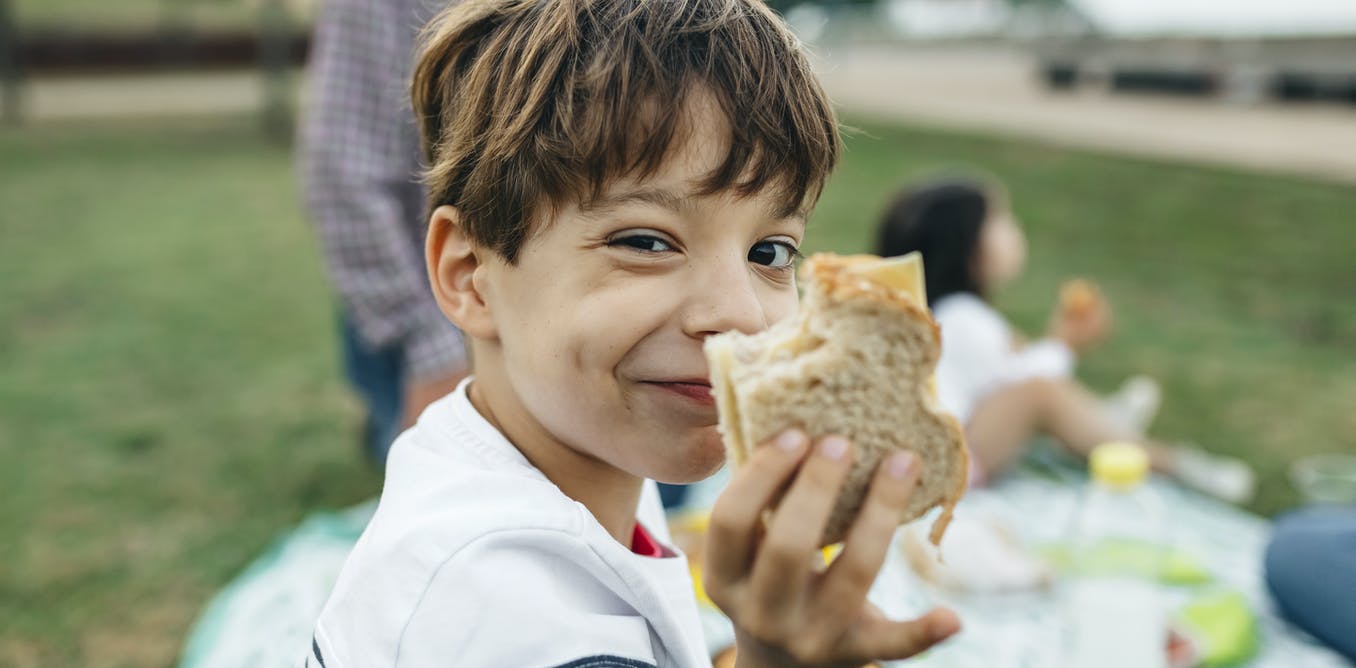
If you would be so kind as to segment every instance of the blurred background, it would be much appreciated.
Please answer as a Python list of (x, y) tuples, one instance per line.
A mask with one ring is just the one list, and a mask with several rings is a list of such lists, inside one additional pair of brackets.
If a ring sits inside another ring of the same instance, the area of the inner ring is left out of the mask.
[[(324, 274), (320, 249), (303, 215), (292, 148), (294, 118), (306, 99), (304, 66), (317, 0), (0, 0), (0, 534), (0, 666), (170, 666), (202, 605), (277, 536), (313, 510), (347, 506), (378, 494), (381, 480), (360, 454), (361, 410), (345, 389), (335, 337), (336, 303)], [(1260, 491), (1249, 510), (1269, 516), (1305, 501), (1288, 474), (1291, 464), (1309, 453), (1356, 452), (1356, 41), (1356, 6), (1345, 0), (865, 0), (828, 3), (774, 3), (812, 47), (825, 84), (851, 128), (845, 158), (813, 218), (808, 250), (863, 251), (887, 198), (909, 179), (947, 169), (978, 169), (1004, 180), (1032, 245), (1030, 268), (996, 303), (1028, 332), (1041, 332), (1061, 281), (1074, 275), (1096, 279), (1116, 307), (1117, 336), (1081, 366), (1092, 387), (1108, 391), (1131, 373), (1148, 373), (1165, 387), (1157, 430), (1248, 460), (1260, 474)]]

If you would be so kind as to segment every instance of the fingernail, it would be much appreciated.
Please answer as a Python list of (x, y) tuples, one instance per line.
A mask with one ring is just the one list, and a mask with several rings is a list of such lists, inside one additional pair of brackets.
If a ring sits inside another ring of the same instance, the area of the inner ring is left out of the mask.
[(902, 479), (906, 477), (912, 469), (917, 458), (910, 452), (900, 452), (889, 457), (886, 463), (887, 473), (892, 477), (898, 479)]
[(803, 446), (806, 440), (804, 433), (798, 430), (793, 429), (784, 432), (777, 437), (774, 444), (783, 451), (789, 453), (794, 453), (800, 450)]
[(823, 439), (820, 444), (819, 449), (821, 454), (828, 459), (833, 460), (839, 460), (846, 454), (849, 444), (847, 440), (838, 436), (830, 436)]

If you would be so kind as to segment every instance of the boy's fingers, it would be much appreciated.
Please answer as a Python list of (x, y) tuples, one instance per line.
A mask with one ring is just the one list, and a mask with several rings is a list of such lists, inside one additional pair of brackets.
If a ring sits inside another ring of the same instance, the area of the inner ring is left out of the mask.
[(923, 616), (909, 621), (891, 621), (884, 619), (866, 621), (853, 632), (852, 652), (878, 660), (901, 660), (917, 655), (957, 633), (961, 627), (958, 617), (947, 608), (935, 608)]
[(786, 485), (805, 454), (809, 440), (800, 430), (788, 430), (766, 444), (756, 447), (744, 464), (740, 466), (713, 506), (706, 544), (705, 573), (707, 582), (723, 584), (741, 579), (749, 569), (763, 512)]
[(841, 487), (851, 467), (852, 445), (847, 439), (837, 436), (828, 436), (817, 442), (772, 517), (756, 558), (751, 582), (757, 597), (767, 606), (782, 606), (797, 596), (817, 553), (820, 539)]
[(842, 551), (830, 566), (823, 590), (823, 606), (842, 607), (841, 614), (850, 614), (860, 607), (885, 559), (895, 530), (918, 480), (920, 467), (916, 456), (910, 452), (898, 452), (883, 460), (876, 470), (868, 494), (848, 535)]

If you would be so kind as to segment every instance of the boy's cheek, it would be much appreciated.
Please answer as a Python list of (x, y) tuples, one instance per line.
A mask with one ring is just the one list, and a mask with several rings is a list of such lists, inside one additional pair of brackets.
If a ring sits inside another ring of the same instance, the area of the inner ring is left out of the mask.
[(790, 290), (781, 292), (769, 299), (766, 311), (769, 325), (779, 322), (795, 315), (799, 308), (799, 295), (793, 285)]

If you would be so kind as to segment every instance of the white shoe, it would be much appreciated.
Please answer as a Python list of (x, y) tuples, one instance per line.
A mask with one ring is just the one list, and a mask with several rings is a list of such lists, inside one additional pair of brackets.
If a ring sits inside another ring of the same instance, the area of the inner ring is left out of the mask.
[(1115, 393), (1103, 397), (1102, 406), (1107, 416), (1119, 426), (1138, 436), (1146, 434), (1159, 409), (1161, 402), (1161, 389), (1157, 382), (1148, 376), (1138, 375), (1127, 379)]
[(1197, 490), (1236, 505), (1244, 504), (1252, 499), (1256, 490), (1256, 476), (1251, 467), (1241, 459), (1209, 453), (1196, 447), (1178, 447), (1173, 450), (1174, 459), (1171, 475), (1181, 482)]

